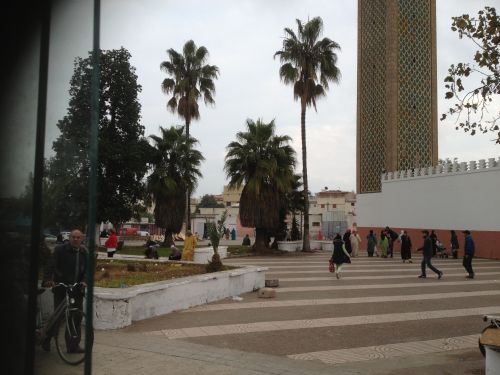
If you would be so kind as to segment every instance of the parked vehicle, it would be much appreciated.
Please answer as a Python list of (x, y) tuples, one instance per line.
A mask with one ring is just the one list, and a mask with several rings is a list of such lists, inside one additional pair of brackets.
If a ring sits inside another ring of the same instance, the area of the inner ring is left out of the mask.
[(144, 236), (142, 237), (146, 236), (146, 237), (150, 235), (148, 231), (139, 231), (136, 233), (140, 236)]
[(138, 229), (136, 228), (121, 228), (119, 234), (119, 235), (124, 236), (131, 236), (138, 235)]
[(60, 232), (61, 238), (62, 236), (62, 240), (63, 242), (67, 242), (69, 241), (70, 233), (72, 232), (66, 231), (62, 232)]

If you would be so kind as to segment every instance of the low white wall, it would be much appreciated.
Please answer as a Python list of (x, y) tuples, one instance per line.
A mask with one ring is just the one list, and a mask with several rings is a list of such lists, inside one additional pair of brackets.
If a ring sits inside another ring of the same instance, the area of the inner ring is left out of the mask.
[(278, 249), (283, 251), (292, 252), (300, 251), (302, 248), (303, 242), (301, 241), (277, 241), (278, 247)]
[(267, 267), (245, 266), (237, 269), (147, 284), (124, 288), (95, 288), (94, 297), (94, 329), (116, 329), (128, 326), (133, 322), (207, 303), (259, 289), (264, 286)]
[[(209, 260), (211, 260), (214, 253), (213, 248), (211, 247), (204, 247), (202, 248), (197, 248), (195, 249), (193, 259), (194, 263), (206, 264)], [(221, 259), (225, 259), (227, 256), (227, 246), (219, 246), (218, 249), (218, 253)]]
[(358, 194), (356, 206), (357, 216), (357, 226), (362, 227), (383, 227), (387, 226), (403, 228), (429, 228), (434, 229), (467, 228), (471, 230), (498, 231), (500, 227), (499, 215), (500, 209), (500, 160), (488, 159), (475, 162), (456, 164), (449, 164), (437, 169), (430, 167), (415, 171), (400, 171), (388, 173), (382, 176), (382, 192), (376, 193)]

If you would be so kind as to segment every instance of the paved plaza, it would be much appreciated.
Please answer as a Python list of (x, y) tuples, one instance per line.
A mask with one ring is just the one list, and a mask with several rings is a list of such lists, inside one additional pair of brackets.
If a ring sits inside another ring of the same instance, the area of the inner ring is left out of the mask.
[[(265, 257), (249, 257), (226, 259), (225, 264), (249, 264), (269, 267), (266, 279), (279, 279), (276, 298), (260, 299), (255, 292), (241, 295), (242, 300), (229, 299), (138, 322), (122, 330), (96, 332), (93, 359), (93, 374), (304, 374), (465, 374), (484, 375), (484, 360), (477, 347), (477, 339), (485, 324), (481, 319), (484, 314), (500, 314), (500, 261), (474, 259), (476, 278), (468, 281), (460, 259), (434, 259), (433, 264), (445, 273), (441, 281), (429, 270), (426, 279), (417, 279), (420, 272), (420, 258), (414, 258), (413, 264), (403, 263), (399, 258), (387, 259), (362, 257), (354, 258), (352, 264), (344, 266), (340, 281), (328, 272), (328, 252)], [(47, 369), (64, 371), (56, 373), (83, 373), (83, 367), (73, 368), (61, 363), (54, 351), (47, 353), (37, 351), (38, 374), (50, 373)]]

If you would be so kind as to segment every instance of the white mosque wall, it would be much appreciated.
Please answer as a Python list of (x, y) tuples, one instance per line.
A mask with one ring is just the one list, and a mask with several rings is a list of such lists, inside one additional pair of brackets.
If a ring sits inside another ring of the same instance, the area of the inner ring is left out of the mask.
[(378, 193), (357, 194), (357, 227), (383, 227), (387, 226), (402, 228), (426, 228), (439, 229), (462, 228), (479, 231), (500, 231), (500, 159), (491, 158), (487, 160), (472, 161), (468, 163), (448, 163), (435, 167), (423, 168), (416, 170), (389, 172), (382, 175), (382, 191)]

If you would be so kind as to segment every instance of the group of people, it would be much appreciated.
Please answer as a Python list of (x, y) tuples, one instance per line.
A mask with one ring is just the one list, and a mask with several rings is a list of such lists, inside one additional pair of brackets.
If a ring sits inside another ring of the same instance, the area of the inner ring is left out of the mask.
[[(170, 249), (170, 254), (168, 259), (171, 260), (193, 261), (194, 255), (194, 251), (197, 245), (197, 236), (193, 234), (191, 230), (187, 230), (184, 241), (184, 246), (182, 252), (175, 244), (171, 244)], [(145, 257), (149, 259), (159, 259), (158, 247), (160, 247), (160, 243), (151, 239), (149, 236), (145, 245), (146, 248), (145, 253)]]
[[(388, 226), (380, 232), (380, 239), (378, 242), (374, 231), (370, 230), (367, 236), (367, 249), (368, 257), (379, 256), (385, 258), (393, 258), (394, 250), (394, 243), (400, 242), (400, 252), (403, 263), (407, 262), (412, 263), (411, 255), (412, 251), (412, 241), (406, 230), (401, 230), (400, 235)], [(333, 241), (333, 251), (330, 261), (330, 271), (335, 273), (337, 278), (340, 278), (340, 273), (343, 263), (351, 263), (351, 257), (357, 256), (361, 240), (356, 231), (352, 231), (348, 229), (342, 237), (338, 232)], [(417, 251), (423, 251), (423, 258), (421, 262), (421, 273), (419, 278), (426, 278), (426, 269), (429, 268), (438, 275), (438, 279), (442, 278), (443, 272), (434, 267), (431, 260), (440, 251), (444, 251), (444, 247), (437, 237), (435, 231), (423, 230), (423, 245)], [(472, 266), (472, 261), (475, 251), (475, 245), (469, 230), (465, 230), (463, 233), (465, 237), (464, 242), (464, 251), (463, 266), (468, 273), (467, 278), (472, 280), (475, 275)], [(456, 259), (458, 258), (459, 243), (455, 230), (451, 230), (451, 236), (450, 240), (452, 256)]]

